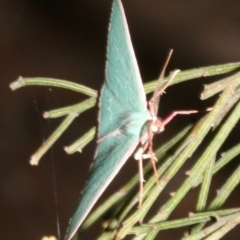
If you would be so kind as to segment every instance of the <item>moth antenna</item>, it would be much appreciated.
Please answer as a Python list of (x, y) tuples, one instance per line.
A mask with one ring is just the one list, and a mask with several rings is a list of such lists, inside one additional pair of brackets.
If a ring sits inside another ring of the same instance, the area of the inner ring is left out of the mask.
[[(160, 99), (160, 96), (159, 91), (160, 93), (162, 79), (164, 78), (165, 72), (168, 65), (173, 52), (173, 49), (170, 49), (170, 50), (167, 57), (161, 72), (158, 79), (157, 85), (153, 94), (152, 99), (151, 97), (150, 102), (152, 102), (153, 111), (155, 115), (156, 116), (158, 112), (159, 103)], [(167, 87), (163, 88), (166, 89), (166, 88)]]
[(170, 84), (175, 77), (180, 71), (179, 69), (175, 70), (174, 70), (170, 77), (170, 78), (166, 84), (159, 90), (160, 91), (156, 93), (156, 97), (160, 97), (164, 92), (165, 94), (165, 90)]

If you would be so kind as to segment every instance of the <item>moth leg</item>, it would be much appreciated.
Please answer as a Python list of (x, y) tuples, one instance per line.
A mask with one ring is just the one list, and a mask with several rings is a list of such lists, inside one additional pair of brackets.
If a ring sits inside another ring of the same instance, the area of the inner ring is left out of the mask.
[(175, 111), (170, 114), (167, 118), (162, 121), (163, 126), (167, 125), (176, 115), (187, 115), (195, 113), (197, 113), (200, 111), (196, 110), (186, 110), (184, 111)]
[(145, 182), (144, 178), (143, 169), (143, 159), (145, 159), (145, 154), (143, 154), (145, 150), (146, 146), (145, 146), (146, 144), (147, 143), (143, 144), (141, 147), (140, 146), (137, 150), (134, 155), (134, 159), (137, 160), (138, 160), (139, 174), (139, 193), (138, 208), (142, 205), (143, 197), (143, 183)]
[(153, 151), (153, 156), (149, 153), (143, 154), (142, 157), (143, 160), (148, 159), (150, 159), (152, 156), (157, 163), (157, 159), (154, 152)]
[(148, 133), (149, 136), (148, 141), (148, 149), (150, 157), (151, 163), (153, 168), (156, 181), (156, 183), (158, 187), (160, 186), (159, 183), (158, 178), (159, 180), (158, 172), (156, 166), (156, 159), (155, 155), (153, 151), (153, 141), (152, 141), (154, 134), (152, 130), (152, 125), (154, 124), (153, 122), (149, 124)]
[[(152, 155), (149, 153), (143, 153), (143, 152), (142, 148), (137, 148), (139, 149), (135, 152), (134, 157), (135, 160), (140, 160), (140, 159), (142, 155), (142, 160), (149, 159), (152, 157)], [(157, 162), (157, 159), (154, 152), (153, 151), (153, 157), (156, 162)]]
[(143, 183), (145, 182), (143, 172), (143, 156), (142, 158), (143, 154), (143, 149), (141, 146), (138, 151), (142, 152), (140, 153), (138, 161), (139, 165), (139, 193), (138, 208), (141, 206), (143, 199)]

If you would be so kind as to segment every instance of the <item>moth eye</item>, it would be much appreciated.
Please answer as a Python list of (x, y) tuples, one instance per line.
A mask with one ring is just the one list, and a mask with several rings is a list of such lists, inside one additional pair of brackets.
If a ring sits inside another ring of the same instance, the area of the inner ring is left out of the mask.
[(161, 119), (159, 118), (157, 118), (154, 124), (153, 126), (152, 124), (152, 131), (155, 133), (159, 133), (164, 131), (164, 126)]
[(160, 132), (164, 131), (164, 126), (163, 125), (161, 126), (153, 125), (151, 128), (152, 132), (156, 133), (160, 133)]

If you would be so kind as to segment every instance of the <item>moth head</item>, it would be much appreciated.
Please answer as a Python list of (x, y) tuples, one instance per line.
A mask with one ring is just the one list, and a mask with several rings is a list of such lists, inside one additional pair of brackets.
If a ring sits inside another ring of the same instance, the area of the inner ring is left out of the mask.
[(164, 125), (161, 119), (162, 118), (158, 118), (158, 116), (153, 122), (152, 126), (151, 127), (152, 132), (156, 134), (164, 131)]

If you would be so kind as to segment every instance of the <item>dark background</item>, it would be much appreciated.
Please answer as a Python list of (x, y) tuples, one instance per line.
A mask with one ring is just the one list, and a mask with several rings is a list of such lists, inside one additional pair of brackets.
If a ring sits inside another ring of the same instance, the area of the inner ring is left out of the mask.
[[(59, 225), (63, 236), (69, 219), (75, 207), (80, 191), (83, 186), (94, 151), (94, 143), (90, 144), (82, 154), (66, 155), (62, 148), (76, 139), (96, 122), (97, 108), (79, 117), (49, 153), (45, 155), (37, 168), (29, 165), (29, 157), (41, 144), (59, 123), (58, 118), (50, 121), (42, 119), (41, 113), (45, 110), (68, 105), (84, 99), (81, 95), (70, 91), (40, 87), (26, 87), (11, 93), (8, 85), (20, 76), (27, 77), (49, 77), (69, 80), (83, 84), (99, 90), (104, 80), (105, 54), (107, 31), (111, 5), (111, 1), (84, 0), (80, 1), (26, 0), (0, 0), (0, 7), (0, 112), (0, 216), (0, 239), (39, 239), (44, 235), (57, 235), (57, 216), (59, 216)], [(239, 1), (177, 1), (141, 0), (123, 1), (132, 39), (143, 81), (156, 79), (158, 75), (169, 48), (174, 48), (174, 54), (168, 69), (179, 68), (183, 70), (203, 66), (239, 61), (240, 57)], [(211, 82), (212, 78), (182, 84), (182, 88), (171, 87), (162, 100), (160, 110), (164, 118), (173, 109), (192, 109), (212, 105), (212, 100), (203, 103), (198, 99), (203, 83)], [(128, 177), (137, 172), (137, 165), (133, 161), (125, 166), (109, 188), (109, 193), (104, 193), (105, 197), (112, 192), (117, 190)], [(197, 120), (199, 116), (180, 117), (170, 124), (159, 140), (167, 139), (173, 132), (191, 121)], [(192, 197), (190, 203), (186, 202), (180, 210), (180, 216), (186, 216), (187, 211), (194, 211), (194, 202)], [(235, 207), (239, 206), (239, 187), (229, 200), (229, 206)], [(237, 165), (231, 165), (228, 169), (216, 178), (221, 184)], [(178, 239), (185, 230), (178, 230), (171, 235), (171, 231), (162, 234), (169, 239)], [(224, 239), (237, 239), (240, 233), (238, 226), (233, 232), (228, 234)], [(85, 235), (83, 239), (95, 239), (95, 231)], [(240, 140), (237, 128), (232, 138), (236, 143)], [(218, 184), (212, 191), (214, 196)], [(171, 184), (171, 190), (176, 190), (175, 186)], [(232, 147), (231, 143), (225, 149)], [(55, 195), (57, 195), (57, 205)]]

